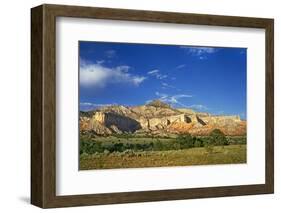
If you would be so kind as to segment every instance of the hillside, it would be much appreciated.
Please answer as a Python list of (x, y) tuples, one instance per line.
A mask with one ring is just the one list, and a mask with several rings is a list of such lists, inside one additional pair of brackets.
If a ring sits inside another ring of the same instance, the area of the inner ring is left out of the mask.
[(126, 133), (160, 135), (180, 133), (189, 133), (193, 135), (207, 135), (214, 129), (219, 129), (227, 135), (246, 135), (246, 121), (240, 120), (239, 116), (215, 116), (205, 113), (197, 112), (191, 109), (184, 108), (180, 109), (176, 109), (158, 100), (156, 100), (145, 105), (128, 107), (119, 105), (104, 107), (88, 112), (80, 112), (80, 131), (87, 132), (91, 132), (98, 135), (105, 135)]

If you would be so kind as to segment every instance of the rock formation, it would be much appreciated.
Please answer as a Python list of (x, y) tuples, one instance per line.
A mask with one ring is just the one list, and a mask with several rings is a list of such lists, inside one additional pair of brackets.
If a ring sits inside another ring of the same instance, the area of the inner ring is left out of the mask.
[(146, 105), (130, 107), (120, 106), (114, 106), (104, 107), (87, 113), (81, 112), (80, 115), (80, 131), (91, 131), (99, 135), (105, 135), (127, 133), (140, 133), (140, 132), (149, 134), (185, 133), (189, 133), (193, 135), (207, 135), (214, 129), (219, 129), (227, 135), (246, 135), (246, 121), (242, 121), (239, 116), (215, 116), (205, 113), (196, 112), (190, 109), (175, 109), (166, 104), (159, 101), (154, 101)]

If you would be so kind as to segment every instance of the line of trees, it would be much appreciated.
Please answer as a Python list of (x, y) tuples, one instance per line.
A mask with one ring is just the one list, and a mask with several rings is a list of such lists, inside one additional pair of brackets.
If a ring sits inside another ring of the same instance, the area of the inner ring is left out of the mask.
[(80, 144), (80, 154), (84, 153), (88, 154), (101, 153), (124, 152), (127, 150), (140, 151), (155, 151), (176, 150), (187, 149), (197, 147), (204, 147), (211, 152), (213, 146), (224, 146), (229, 145), (229, 141), (226, 137), (223, 132), (218, 129), (214, 129), (210, 134), (209, 137), (200, 138), (198, 137), (192, 136), (189, 134), (183, 134), (179, 136), (173, 140), (169, 142), (165, 141), (161, 141), (157, 138), (155, 142), (147, 143), (115, 143), (117, 142), (112, 143), (106, 142), (107, 143), (89, 141), (87, 140), (82, 140)]

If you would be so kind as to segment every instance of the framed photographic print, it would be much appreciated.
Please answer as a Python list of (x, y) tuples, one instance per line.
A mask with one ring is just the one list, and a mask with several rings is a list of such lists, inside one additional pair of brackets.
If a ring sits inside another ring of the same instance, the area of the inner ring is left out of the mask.
[(207, 15), (103, 8), (56, 5), (42, 5), (31, 9), (31, 81), (32, 105), (31, 178), (31, 203), (42, 208), (169, 200), (273, 193), (274, 187), (274, 19)]

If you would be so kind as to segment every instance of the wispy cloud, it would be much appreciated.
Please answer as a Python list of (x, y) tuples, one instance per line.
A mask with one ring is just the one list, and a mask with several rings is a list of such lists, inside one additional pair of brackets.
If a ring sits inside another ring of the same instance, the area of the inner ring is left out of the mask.
[(97, 104), (89, 102), (80, 102), (79, 106), (80, 105), (81, 106), (85, 106), (100, 107), (109, 106), (116, 105), (114, 104)]
[(157, 75), (156, 77), (161, 80), (167, 78), (169, 76), (165, 75)]
[(120, 65), (122, 66), (117, 66), (116, 69), (120, 71), (126, 72), (130, 71), (128, 70), (132, 68), (131, 67), (126, 65)]
[(198, 57), (198, 59), (203, 60), (208, 58), (208, 55), (215, 53), (219, 50), (219, 48), (207, 47), (196, 47), (184, 46), (180, 46), (180, 48), (185, 50), (186, 52), (187, 53), (195, 57)]
[(215, 48), (207, 47), (192, 47), (194, 48), (189, 48), (189, 52), (193, 54), (194, 55), (199, 56), (204, 54), (208, 54), (215, 53), (217, 50)]
[(105, 62), (105, 60), (97, 60), (97, 62), (96, 60), (97, 64), (104, 64)]
[(179, 91), (181, 91), (181, 89), (179, 89), (176, 87), (165, 82), (161, 82), (161, 88), (164, 89), (173, 89)]
[(155, 70), (148, 71), (147, 74), (155, 77), (160, 80), (164, 79), (168, 77), (167, 75), (161, 73), (158, 69), (153, 69)]
[(187, 64), (181, 64), (177, 66), (176, 69), (181, 69), (187, 66), (185, 65)]
[(198, 104), (192, 104), (194, 105), (190, 105), (186, 107), (189, 108), (197, 110), (209, 110), (209, 108), (204, 105)]
[(170, 95), (162, 93), (156, 92), (155, 94), (158, 98), (161, 101), (174, 105), (179, 105), (185, 107), (187, 106), (180, 101), (179, 100), (183, 98), (191, 98), (192, 96), (193, 95), (182, 94)]
[[(85, 66), (91, 63), (91, 62), (80, 57), (79, 60), (79, 64), (80, 68)], [(98, 65), (98, 62), (97, 63)]]
[(158, 74), (159, 72), (159, 70), (155, 69), (156, 70), (152, 70), (147, 73), (147, 74), (152, 75)]
[(79, 105), (81, 107), (79, 107), (81, 111), (89, 111), (97, 108), (109, 106), (116, 105), (115, 103), (113, 104), (99, 104), (88, 102), (80, 102)]
[(171, 88), (175, 89), (176, 87), (173, 86), (167, 83), (163, 82), (161, 82), (162, 87)]
[(130, 67), (125, 65), (121, 66), (113, 67), (114, 68), (107, 67), (102, 64), (96, 63), (90, 63), (83, 60), (80, 63), (80, 85), (86, 87), (97, 87), (101, 88), (106, 86), (108, 84), (124, 83), (129, 84), (136, 86), (139, 86), (146, 78), (147, 77), (134, 75), (128, 72), (130, 68)]

